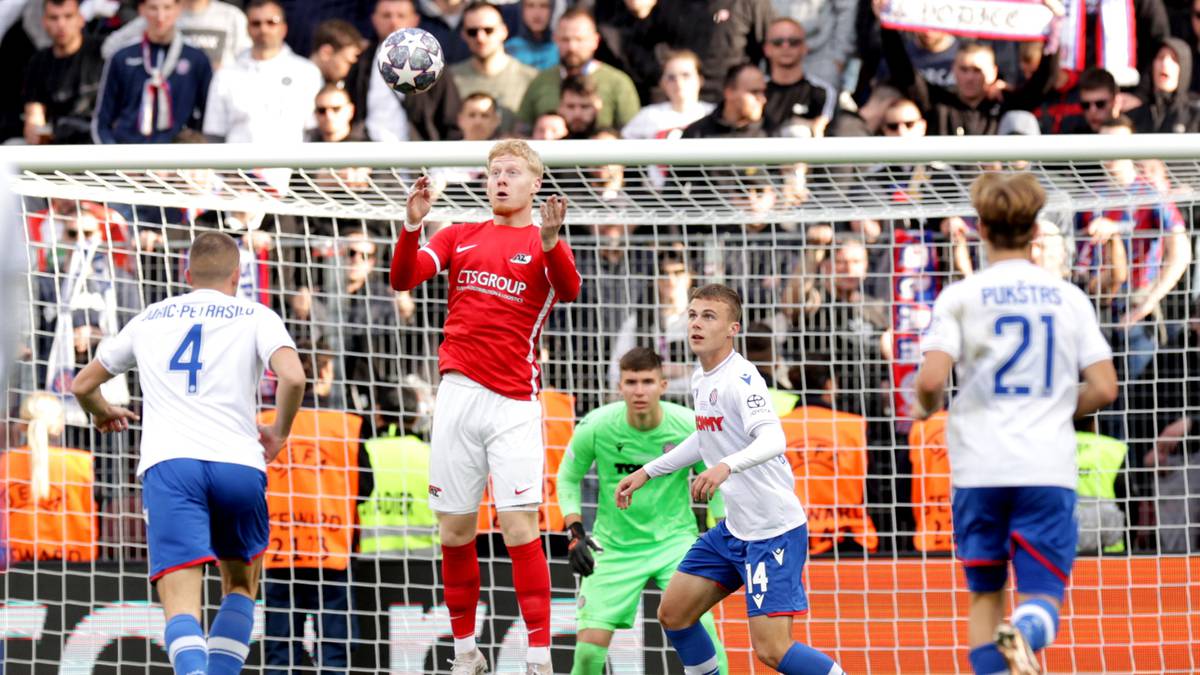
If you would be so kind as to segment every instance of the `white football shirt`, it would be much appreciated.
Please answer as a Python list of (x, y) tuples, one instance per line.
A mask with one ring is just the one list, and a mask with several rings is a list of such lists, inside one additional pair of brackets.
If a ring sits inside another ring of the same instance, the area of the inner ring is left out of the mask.
[(1079, 288), (1024, 260), (1006, 260), (945, 288), (935, 302), (931, 323), (921, 339), (921, 352), (942, 351), (955, 360), (958, 387), (950, 405), (947, 438), (954, 487), (1055, 486), (1074, 489), (1077, 481), (1074, 423), (1080, 371), (1112, 356), (1111, 349), (1099, 329), (1092, 304)]
[(151, 305), (127, 324), (117, 336), (101, 344), (96, 357), (109, 373), (119, 374), (137, 366), (143, 395), (142, 432), (138, 476), (156, 463), (170, 459), (187, 458), (244, 465), (266, 471), (256, 424), (257, 388), (266, 363), (278, 348), (295, 346), (279, 316), (263, 305), (204, 288)]
[[(696, 425), (701, 455), (706, 465), (712, 467), (726, 457), (745, 449), (754, 439), (752, 432), (760, 426), (768, 424), (780, 425), (780, 421), (771, 404), (771, 396), (765, 382), (754, 366), (735, 351), (711, 371), (697, 369), (692, 380)], [(757, 541), (777, 536), (806, 523), (806, 515), (794, 491), (794, 479), (789, 462), (782, 453), (776, 457), (739, 473), (732, 474), (719, 488), (726, 505), (726, 524), (733, 536), (745, 541)]]

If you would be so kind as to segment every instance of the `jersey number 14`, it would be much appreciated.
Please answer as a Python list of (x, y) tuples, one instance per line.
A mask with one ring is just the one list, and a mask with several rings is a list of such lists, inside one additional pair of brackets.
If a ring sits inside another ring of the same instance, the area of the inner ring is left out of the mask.
[(182, 371), (187, 373), (187, 391), (189, 395), (197, 393), (198, 387), (198, 375), (203, 366), (200, 360), (200, 355), (202, 336), (202, 325), (198, 323), (192, 326), (171, 358), (169, 364), (169, 371)]

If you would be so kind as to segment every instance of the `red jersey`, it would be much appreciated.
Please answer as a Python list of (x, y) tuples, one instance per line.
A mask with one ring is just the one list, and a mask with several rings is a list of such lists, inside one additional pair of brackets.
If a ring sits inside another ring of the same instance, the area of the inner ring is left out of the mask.
[(543, 254), (539, 227), (499, 227), (492, 222), (457, 224), (437, 232), (424, 247), (417, 248), (421, 232), (401, 231), (391, 265), (390, 280), (394, 290), (409, 290), (443, 270), (449, 275), (448, 312), (439, 353), (439, 372), (457, 371), (500, 395), (516, 399), (536, 400), (540, 379), (537, 347), (543, 325), (556, 301), (572, 302), (578, 294), (581, 281), (570, 249), (562, 238), (552, 250)]

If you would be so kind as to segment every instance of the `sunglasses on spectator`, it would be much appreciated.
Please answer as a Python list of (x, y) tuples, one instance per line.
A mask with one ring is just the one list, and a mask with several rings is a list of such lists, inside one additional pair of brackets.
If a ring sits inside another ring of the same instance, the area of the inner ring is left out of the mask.
[(346, 252), (346, 257), (352, 260), (361, 259), (366, 260), (374, 258), (374, 252), (368, 252), (360, 250), (355, 250), (353, 249)]
[(1081, 99), (1080, 104), (1083, 110), (1088, 110), (1093, 108), (1100, 109), (1106, 108), (1112, 104), (1112, 99), (1104, 99), (1092, 101), (1082, 100)]
[(885, 122), (884, 126), (889, 131), (899, 131), (902, 127), (907, 130), (913, 129), (922, 120), (902, 120), (900, 121), (890, 122)]
[(779, 47), (787, 46), (792, 47), (799, 47), (805, 43), (805, 39), (798, 37), (790, 37), (788, 38), (775, 38), (768, 41), (772, 46)]
[(325, 115), (331, 113), (338, 113), (345, 109), (347, 105), (332, 106), (319, 106), (315, 108), (316, 115)]
[(267, 25), (279, 25), (283, 23), (283, 18), (278, 16), (267, 19), (259, 19), (248, 21), (250, 27), (258, 28)]
[(481, 32), (486, 35), (492, 35), (497, 30), (497, 26), (484, 26), (480, 27), (465, 28), (464, 32), (468, 37), (473, 38), (477, 37)]

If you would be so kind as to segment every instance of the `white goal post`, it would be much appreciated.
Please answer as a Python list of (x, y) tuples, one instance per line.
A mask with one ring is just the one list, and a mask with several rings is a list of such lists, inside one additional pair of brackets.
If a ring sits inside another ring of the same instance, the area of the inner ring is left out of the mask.
[[(677, 307), (690, 286), (715, 280), (736, 287), (745, 299), (744, 348), (791, 407), (788, 453), (815, 532), (805, 579), (813, 611), (797, 621), (797, 635), (838, 659), (848, 673), (967, 672), (965, 587), (951, 551), (944, 443), (934, 427), (914, 426), (905, 413), (919, 335), (939, 288), (984, 264), (967, 192), (974, 177), (987, 170), (1030, 170), (1048, 191), (1044, 218), (1058, 228), (1038, 249), (1091, 294), (1122, 366), (1122, 403), (1099, 419), (1099, 429), (1127, 448), (1117, 467), (1087, 466), (1113, 494), (1094, 495), (1079, 512), (1086, 549), (1077, 563), (1058, 641), (1045, 655), (1051, 672), (1194, 672), (1200, 669), (1196, 587), (1200, 579), (1200, 489), (1187, 481), (1200, 465), (1200, 424), (1179, 426), (1200, 402), (1200, 321), (1192, 224), (1200, 211), (1200, 135), (1088, 136), (1053, 136), (532, 142), (547, 167), (541, 197), (559, 192), (570, 199), (566, 233), (584, 280), (579, 301), (557, 307), (546, 324), (541, 355), (547, 396), (547, 506), (541, 511), (552, 574), (555, 672), (569, 672), (573, 652), (577, 582), (566, 565), (554, 476), (574, 424), (590, 410), (615, 398), (615, 361), (628, 345), (651, 345), (667, 360), (668, 399), (687, 404), (690, 368)], [(5, 391), (6, 458), (0, 480), (7, 506), (10, 560), (0, 605), (0, 637), (12, 672), (162, 673), (161, 617), (146, 577), (146, 544), (133, 465), (140, 429), (104, 438), (88, 430), (68, 394), (72, 367), (146, 305), (182, 291), (188, 245), (205, 228), (229, 230), (243, 246), (243, 294), (277, 310), (297, 337), (319, 343), (334, 365), (334, 386), (326, 404), (362, 418), (365, 440), (406, 416), (424, 433), (437, 383), (436, 352), (445, 311), (445, 281), (436, 279), (410, 293), (392, 293), (386, 275), (408, 188), (420, 174), (432, 175), (438, 192), (430, 225), (489, 219), (483, 168), (491, 142), (254, 145), (0, 147), (0, 164), (17, 168), (7, 185), (21, 197), (21, 212), (0, 214), (23, 224), (30, 270), (15, 324), (24, 350)], [(408, 544), (398, 551), (352, 554), (348, 570), (316, 567), (315, 578), (347, 588), (349, 603), (325, 612), (358, 632), (342, 641), (350, 672), (446, 672), (451, 648), (436, 551)], [(497, 673), (520, 672), (524, 639), (505, 550), (483, 516), (480, 641)], [(651, 584), (632, 628), (616, 633), (609, 673), (682, 673), (654, 618), (658, 595)], [(20, 406), (41, 391), (63, 402), (65, 429), (51, 438), (56, 458), (49, 496), (31, 497), (29, 430)], [(1118, 323), (1139, 281), (1168, 273), (1180, 251), (1168, 228), (1184, 225), (1186, 269), (1134, 341)], [(717, 613), (733, 673), (769, 672), (754, 660), (738, 592)], [(844, 446), (805, 442), (805, 405), (830, 405), (862, 441)], [(1123, 264), (1077, 229), (1077, 214), (1125, 219)], [(265, 670), (270, 608), (260, 602), (249, 668)], [(306, 654), (320, 654), (321, 612), (313, 612), (299, 641)], [(589, 525), (601, 495), (586, 478), (584, 516)], [(386, 409), (380, 393), (402, 386), (413, 395)], [(807, 383), (830, 374), (837, 383), (832, 396)], [(135, 374), (119, 396), (141, 405)], [(1167, 427), (1183, 429), (1178, 443), (1157, 442)], [(215, 611), (217, 596), (210, 571), (206, 611)], [(303, 581), (276, 574), (274, 583), (299, 589)], [(88, 466), (84, 473), (68, 473), (68, 460)], [(1112, 178), (1132, 165), (1131, 184)], [(405, 535), (430, 536), (428, 522)], [(421, 495), (393, 499), (400, 509)]]

